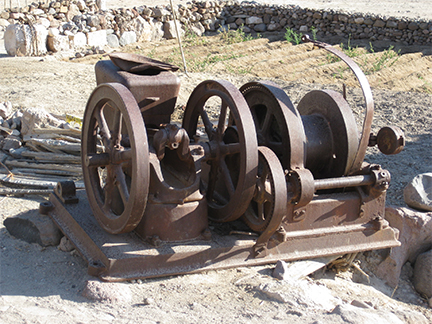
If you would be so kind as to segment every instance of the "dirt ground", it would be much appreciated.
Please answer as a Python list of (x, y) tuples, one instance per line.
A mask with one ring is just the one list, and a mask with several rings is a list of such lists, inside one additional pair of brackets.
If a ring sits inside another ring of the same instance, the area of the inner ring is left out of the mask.
[[(94, 303), (81, 296), (86, 281), (93, 278), (86, 273), (86, 263), (75, 254), (62, 252), (54, 247), (45, 248), (13, 238), (2, 225), (4, 220), (15, 215), (36, 213), (44, 197), (0, 198), (0, 294), (0, 323), (232, 323), (345, 323), (345, 319), (324, 309), (312, 309), (301, 305), (293, 306), (269, 299), (260, 292), (259, 285), (271, 282), (271, 266), (212, 271), (199, 274), (169, 277), (122, 284), (131, 289), (131, 301), (116, 303)], [(333, 89), (341, 92), (343, 82), (348, 86), (347, 99), (359, 124), (363, 117), (363, 96), (354, 79), (341, 62), (333, 62), (326, 53), (307, 44), (295, 46), (263, 37), (255, 40), (230, 44), (217, 36), (210, 38), (187, 38), (184, 43), (189, 73), (178, 72), (181, 82), (181, 91), (177, 107), (183, 106), (194, 88), (202, 81), (209, 79), (226, 79), (238, 87), (251, 80), (271, 79), (285, 90), (295, 105), (308, 92), (314, 89)], [(392, 180), (387, 199), (387, 205), (403, 206), (403, 188), (417, 174), (432, 171), (430, 155), (432, 144), (432, 58), (429, 48), (400, 48), (400, 54), (394, 55), (387, 44), (377, 44), (374, 51), (367, 52), (361, 45), (353, 43), (352, 48), (359, 46), (356, 61), (368, 75), (375, 101), (374, 132), (387, 125), (396, 125), (404, 131), (407, 140), (405, 150), (397, 156), (386, 156), (373, 149), (368, 150), (367, 161), (380, 164), (391, 172)], [(69, 61), (50, 56), (41, 58), (7, 57), (0, 47), (0, 102), (11, 101), (15, 108), (39, 107), (60, 115), (66, 112), (82, 117), (88, 96), (95, 87), (94, 64), (101, 56)], [(405, 323), (420, 323), (414, 314), (422, 313), (428, 322), (432, 322), (432, 312), (424, 298), (415, 292), (409, 279), (413, 271), (409, 264), (404, 267), (400, 283), (396, 290), (387, 286), (370, 272), (368, 260), (374, 257), (367, 253), (357, 261), (371, 277), (370, 284), (354, 269), (337, 275), (329, 272), (315, 278), (313, 284), (326, 286), (339, 301), (349, 303), (354, 300), (371, 303), (376, 310), (393, 312)], [(173, 40), (155, 44), (135, 44), (124, 50), (142, 54), (182, 66), (176, 44)], [(394, 6), (394, 1), (388, 0), (373, 4), (373, 11), (388, 15), (420, 15), (432, 19), (432, 8), (424, 1), (412, 1), (402, 6)], [(349, 1), (335, 1), (330, 4), (336, 8), (366, 12), (370, 11), (372, 1), (363, 0), (353, 3)], [(328, 6), (330, 1), (290, 1), (306, 7)], [(109, 6), (126, 6), (126, 1), (108, 1)], [(174, 118), (182, 118), (179, 108)], [(363, 323), (359, 319), (351, 323)]]

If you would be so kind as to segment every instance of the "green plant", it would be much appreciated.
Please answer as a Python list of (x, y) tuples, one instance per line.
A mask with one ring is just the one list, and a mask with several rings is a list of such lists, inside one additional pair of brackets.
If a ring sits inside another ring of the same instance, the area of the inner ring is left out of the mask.
[(186, 27), (185, 33), (183, 39), (184, 44), (185, 42), (185, 46), (195, 46), (206, 45), (208, 42), (206, 38), (201, 36), (198, 36), (193, 30), (188, 27)]
[(243, 25), (237, 29), (235, 30), (231, 30), (228, 25), (228, 27), (219, 32), (220, 35), (222, 40), (226, 42), (227, 44), (231, 44), (243, 42), (253, 40), (254, 38), (251, 34), (247, 34), (244, 32)]
[(313, 26), (310, 28), (310, 29), (312, 33), (312, 36), (313, 40), (317, 41), (317, 28)]
[(287, 42), (297, 45), (301, 43), (301, 40), (302, 34), (297, 32), (292, 29), (288, 27), (287, 26), (284, 36)]

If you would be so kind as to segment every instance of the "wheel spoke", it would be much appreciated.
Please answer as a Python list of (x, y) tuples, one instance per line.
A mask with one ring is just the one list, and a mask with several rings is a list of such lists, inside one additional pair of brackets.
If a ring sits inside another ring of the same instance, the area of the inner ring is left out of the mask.
[(209, 139), (213, 138), (212, 137), (213, 131), (213, 125), (208, 116), (208, 115), (204, 109), (203, 107), (200, 115), (202, 120), (204, 124), (205, 130)]
[(120, 165), (118, 165), (115, 170), (116, 178), (116, 183), (115, 183), (118, 189), (122, 199), (124, 205), (126, 205), (129, 200), (129, 190), (126, 182), (126, 178)]
[(107, 124), (107, 122), (103, 113), (103, 109), (96, 111), (96, 117), (95, 115), (99, 128), (101, 138), (102, 136), (102, 141), (105, 146), (105, 147), (109, 147), (111, 139), (111, 136), (109, 128)]
[(229, 196), (231, 197), (233, 196), (235, 191), (235, 187), (231, 177), (230, 172), (226, 163), (223, 158), (220, 162), (220, 169), (223, 176), (224, 182), (228, 191)]
[(265, 219), (264, 207), (264, 203), (258, 203), (257, 206), (257, 219), (261, 221), (264, 221)]
[(106, 212), (104, 213), (109, 213), (111, 212), (112, 200), (115, 186), (114, 188), (114, 185), (112, 179), (107, 177), (105, 180), (105, 185), (103, 189), (104, 191), (104, 201), (103, 210)]
[(218, 135), (221, 138), (226, 126), (226, 122), (227, 106), (226, 102), (223, 100), (222, 100), (220, 113), (218, 122), (217, 131)]
[(123, 116), (120, 110), (115, 110), (115, 112), (113, 120), (113, 126), (111, 138), (114, 142), (114, 145), (119, 145), (121, 141), (121, 136), (122, 126)]
[(267, 108), (266, 114), (264, 118), (264, 119), (263, 123), (262, 123), (260, 128), (262, 133), (267, 135), (270, 129), (271, 121), (273, 116), (272, 112), (268, 109)]

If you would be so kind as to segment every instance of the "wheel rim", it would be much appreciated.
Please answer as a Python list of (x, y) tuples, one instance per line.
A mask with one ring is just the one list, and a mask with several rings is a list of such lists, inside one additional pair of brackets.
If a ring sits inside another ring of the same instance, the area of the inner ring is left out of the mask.
[[(202, 122), (207, 139), (198, 140), (207, 144), (210, 151), (207, 162), (210, 166), (207, 174), (202, 177), (206, 191), (206, 195), (209, 207), (209, 219), (221, 222), (231, 221), (240, 217), (246, 210), (253, 195), (258, 162), (258, 156), (256, 134), (252, 117), (245, 100), (237, 88), (227, 81), (209, 81), (203, 82), (195, 88), (189, 99), (184, 113), (183, 126), (192, 140), (196, 139), (198, 124)], [(220, 109), (217, 122), (213, 124), (209, 115), (210, 110), (205, 108), (206, 102), (213, 97), (220, 99)]]
[(84, 181), (89, 202), (95, 217), (101, 226), (108, 232), (114, 234), (132, 231), (142, 219), (147, 201), (149, 184), (148, 142), (145, 126), (138, 106), (131, 92), (123, 85), (116, 83), (99, 85), (89, 98), (84, 116), (82, 132), (82, 160)]
[(265, 230), (274, 216), (280, 220), (286, 214), (287, 200), (287, 190), (284, 172), (277, 156), (268, 147), (259, 147), (259, 162), (255, 193), (253, 198), (247, 210), (242, 218), (247, 225), (254, 231), (261, 232)]
[(254, 120), (258, 139), (258, 145), (268, 147), (277, 155), (284, 169), (302, 168), (304, 164), (305, 156), (305, 137), (300, 115), (285, 92), (277, 85), (269, 81), (261, 81), (259, 82), (251, 82), (243, 85), (240, 89), (248, 104)]

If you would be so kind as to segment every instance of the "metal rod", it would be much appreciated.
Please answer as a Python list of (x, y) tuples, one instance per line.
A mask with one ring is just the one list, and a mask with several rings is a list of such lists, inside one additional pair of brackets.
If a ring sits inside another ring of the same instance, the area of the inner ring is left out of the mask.
[(374, 176), (370, 175), (358, 175), (356, 176), (351, 176), (336, 178), (320, 179), (314, 180), (314, 186), (316, 191), (324, 189), (332, 189), (348, 187), (352, 187), (368, 185), (374, 184), (375, 180)]

